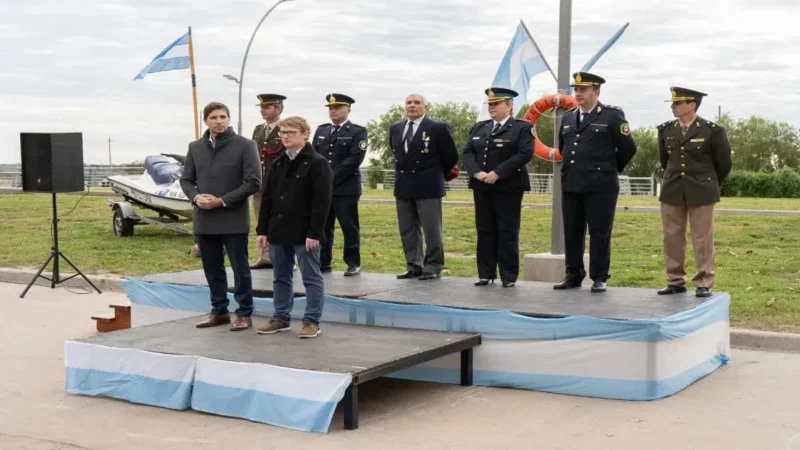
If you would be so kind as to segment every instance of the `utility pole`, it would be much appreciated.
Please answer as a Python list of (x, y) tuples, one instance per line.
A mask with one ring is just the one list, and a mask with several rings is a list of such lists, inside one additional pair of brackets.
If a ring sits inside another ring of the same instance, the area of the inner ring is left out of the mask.
[(111, 149), (111, 143), (113, 142), (111, 138), (109, 136), (108, 141), (108, 152), (109, 162), (109, 166), (112, 166)]
[[(558, 74), (557, 86), (558, 94), (567, 96), (570, 78), (571, 26), (572, 0), (560, 0), (560, 7)], [(551, 254), (564, 254), (564, 242), (561, 194), (561, 162), (553, 162), (553, 191), (551, 225)], [(554, 139), (554, 148), (558, 148), (559, 142), (559, 137), (564, 109), (558, 108), (556, 112)]]

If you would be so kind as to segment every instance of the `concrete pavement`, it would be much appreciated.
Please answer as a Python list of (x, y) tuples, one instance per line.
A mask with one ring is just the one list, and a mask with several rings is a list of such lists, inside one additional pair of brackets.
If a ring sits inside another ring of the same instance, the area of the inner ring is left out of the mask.
[(337, 411), (329, 434), (302, 433), (251, 422), (188, 411), (178, 412), (112, 400), (75, 396), (64, 393), (63, 341), (95, 334), (90, 315), (106, 312), (108, 304), (125, 300), (124, 294), (109, 292), (80, 295), (61, 288), (33, 287), (24, 299), (19, 299), (23, 284), (0, 284), (0, 314), (6, 318), (0, 330), (3, 367), (0, 371), (0, 449), (63, 450), (82, 449), (269, 449), (273, 448), (376, 449), (615, 449), (741, 449), (800, 450), (800, 354), (734, 350), (732, 363), (671, 398), (653, 402), (623, 402), (505, 389), (455, 386), (382, 379), (361, 387), (360, 430), (343, 431), (341, 411)]

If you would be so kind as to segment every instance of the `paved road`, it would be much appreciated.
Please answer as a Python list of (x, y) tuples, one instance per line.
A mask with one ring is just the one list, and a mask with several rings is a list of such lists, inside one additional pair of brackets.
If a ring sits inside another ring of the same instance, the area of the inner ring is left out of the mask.
[(342, 411), (337, 411), (329, 434), (302, 433), (250, 422), (187, 411), (177, 412), (118, 401), (69, 395), (64, 392), (63, 341), (94, 334), (92, 314), (105, 312), (107, 304), (125, 300), (121, 294), (79, 294), (35, 286), (24, 299), (18, 299), (24, 285), (0, 284), (0, 315), (5, 318), (0, 331), (3, 367), (0, 371), (0, 449), (33, 450), (116, 449), (289, 449), (547, 449), (636, 450), (649, 449), (682, 450), (695, 449), (800, 450), (800, 355), (734, 350), (732, 363), (673, 397), (657, 402), (623, 402), (483, 387), (470, 388), (395, 380), (380, 380), (361, 387), (361, 428), (353, 433), (342, 430)]

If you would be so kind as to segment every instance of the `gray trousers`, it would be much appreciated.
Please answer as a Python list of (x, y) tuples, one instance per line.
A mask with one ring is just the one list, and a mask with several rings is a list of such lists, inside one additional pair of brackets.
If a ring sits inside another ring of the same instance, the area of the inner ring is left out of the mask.
[[(444, 255), (442, 225), (442, 202), (441, 198), (410, 200), (396, 198), (396, 205), (399, 229), (401, 236), (401, 240), (406, 259), (407, 270), (428, 272), (439, 274), (444, 266)], [(423, 254), (423, 230), (425, 237), (425, 250)]]

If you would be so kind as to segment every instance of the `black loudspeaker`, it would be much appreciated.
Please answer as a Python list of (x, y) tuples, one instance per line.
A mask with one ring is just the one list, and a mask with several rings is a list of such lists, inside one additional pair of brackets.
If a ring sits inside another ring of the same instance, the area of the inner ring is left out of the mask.
[[(59, 217), (57, 211), (57, 193), (80, 192), (84, 191), (83, 148), (82, 133), (20, 133), (23, 191), (52, 193), (52, 227), (51, 231), (53, 243), (50, 254), (23, 292), (20, 297), (24, 297), (37, 279), (41, 277), (51, 282), (51, 288), (77, 276), (81, 276), (100, 293), (99, 288), (65, 256), (59, 247), (58, 227)], [(59, 259), (66, 261), (77, 273), (66, 278), (61, 278), (59, 268)], [(41, 274), (52, 259), (53, 263), (52, 279)]]
[(83, 146), (82, 133), (20, 133), (21, 149), (22, 181), (22, 191), (55, 193), (80, 192), (84, 190)]

